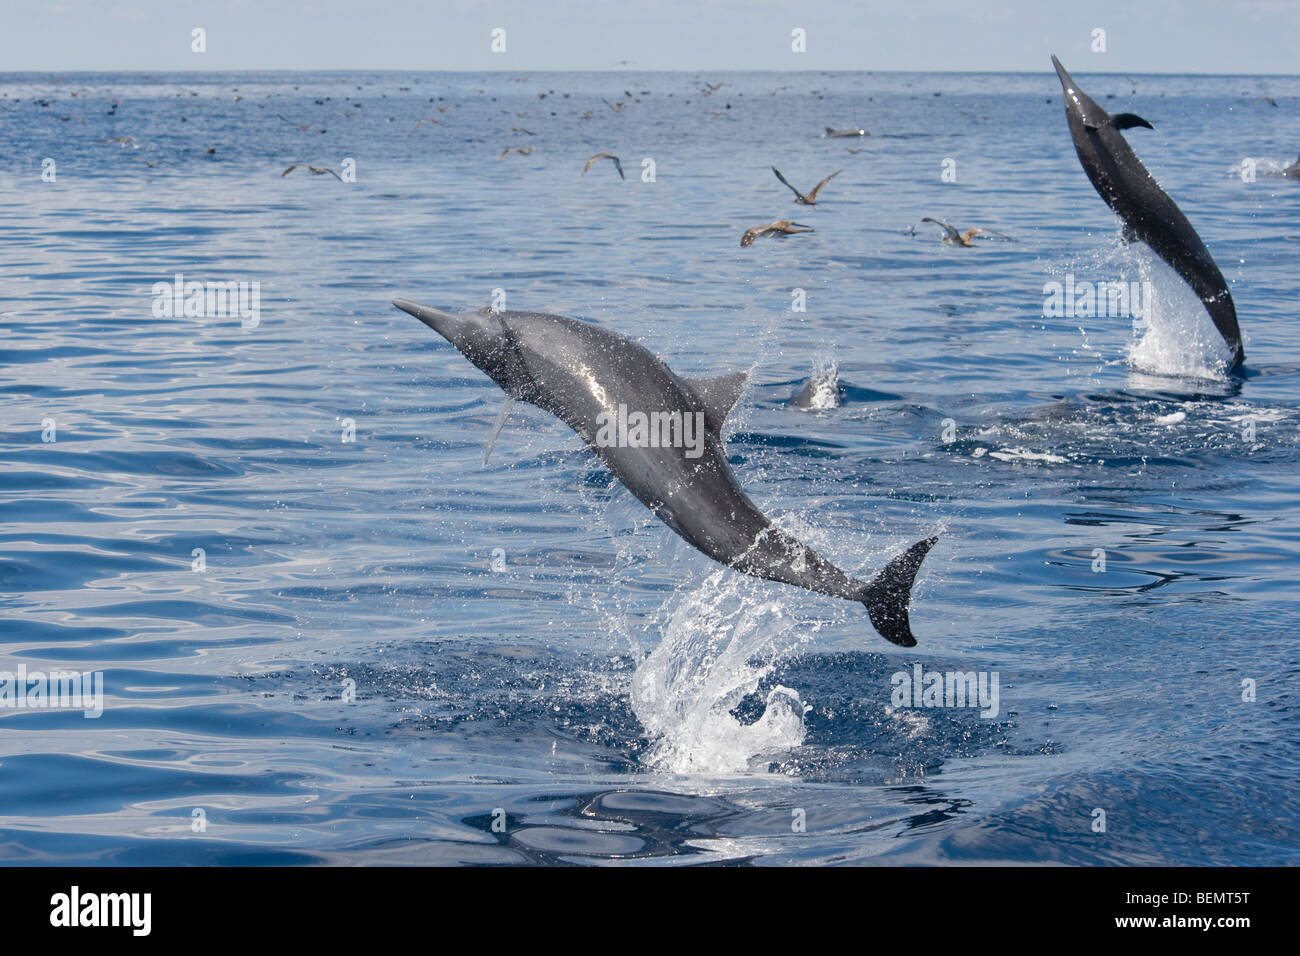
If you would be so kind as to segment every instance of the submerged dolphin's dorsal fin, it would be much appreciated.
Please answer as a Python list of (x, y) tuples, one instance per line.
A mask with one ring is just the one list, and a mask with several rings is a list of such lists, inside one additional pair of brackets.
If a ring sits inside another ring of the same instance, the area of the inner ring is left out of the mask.
[(743, 393), (748, 383), (748, 372), (738, 372), (709, 378), (688, 379), (687, 382), (704, 407), (708, 425), (716, 432), (720, 432), (723, 424)]
[(492, 429), (488, 442), (485, 449), (483, 463), (486, 465), (493, 450), (497, 439), (517, 399), (507, 395), (503, 406), (500, 411)]
[(1112, 124), (1118, 130), (1122, 130), (1137, 127), (1141, 127), (1154, 130), (1156, 128), (1152, 124), (1143, 118), (1132, 113), (1120, 113), (1112, 116)]

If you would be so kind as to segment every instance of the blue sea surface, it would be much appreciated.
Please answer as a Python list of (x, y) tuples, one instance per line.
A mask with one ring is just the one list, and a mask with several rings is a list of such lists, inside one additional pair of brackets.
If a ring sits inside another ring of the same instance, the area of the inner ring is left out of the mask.
[[(1300, 78), (1088, 75), (1086, 63), (1066, 63), (1095, 100), (1154, 123), (1125, 136), (1202, 235), (1231, 285), (1247, 346), (1244, 376), (1223, 376), (1214, 329), (1175, 277), (1120, 234), (1076, 160), (1046, 51), (1041, 74), (604, 73), (0, 74), (0, 670), (100, 672), (103, 715), (66, 708), (0, 706), (0, 862), (11, 864), (854, 863), (1295, 864), (1300, 835), (1297, 621), (1300, 439), (1300, 183), (1276, 175), (1300, 150)], [(910, 542), (939, 533), (913, 594), (914, 649), (883, 642), (860, 605), (741, 575), (710, 562), (651, 516), (558, 419), (518, 404), (483, 462), (502, 391), (392, 298), (477, 310), (504, 294), (506, 307), (585, 318), (642, 343), (682, 376), (749, 370), (750, 385), (724, 431), (737, 481), (764, 512), (851, 574), (867, 577)], [(894, 687), (915, 669), (998, 676), (998, 709), (900, 706)], [(185, 281), (257, 283), (257, 317), (167, 314), (154, 290), (180, 273)], [(1147, 317), (1053, 313), (1046, 288), (1097, 281), (1146, 283)], [(845, 389), (842, 406), (806, 412), (786, 403), (813, 371), (834, 366)], [(784, 217), (816, 230), (739, 247), (741, 232)], [(1005, 234), (952, 248), (925, 216)], [(841, 167), (813, 208), (796, 205), (770, 165), (803, 190)], [(284, 168), (297, 161), (356, 174), (353, 181)], [(867, 128), (866, 138), (822, 138), (824, 126)], [(619, 154), (627, 180), (605, 161), (581, 168), (599, 150)]]

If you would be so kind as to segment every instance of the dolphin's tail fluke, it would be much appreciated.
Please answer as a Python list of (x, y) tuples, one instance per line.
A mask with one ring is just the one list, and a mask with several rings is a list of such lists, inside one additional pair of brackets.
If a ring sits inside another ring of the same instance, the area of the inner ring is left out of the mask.
[(936, 536), (918, 542), (890, 562), (866, 588), (862, 600), (867, 607), (872, 624), (881, 635), (894, 644), (906, 647), (915, 646), (917, 642), (911, 631), (908, 612), (914, 579), (924, 558), (938, 540)]

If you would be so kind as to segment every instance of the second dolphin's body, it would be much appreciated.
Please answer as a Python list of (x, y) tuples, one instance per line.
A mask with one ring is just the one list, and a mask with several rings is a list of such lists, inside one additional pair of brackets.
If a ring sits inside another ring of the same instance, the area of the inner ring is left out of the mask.
[(1142, 240), (1182, 278), (1199, 297), (1231, 351), (1230, 367), (1237, 367), (1245, 357), (1233, 299), (1223, 276), (1205, 245), (1184, 214), (1147, 171), (1122, 135), (1122, 130), (1138, 126), (1152, 128), (1146, 120), (1129, 113), (1111, 115), (1082, 91), (1055, 56), (1051, 58), (1063, 88), (1067, 120), (1078, 158), (1099, 195), (1123, 221), (1125, 240)]
[(674, 531), (711, 558), (745, 573), (864, 603), (877, 632), (896, 645), (914, 646), (907, 610), (914, 576), (937, 538), (922, 540), (897, 557), (870, 583), (856, 580), (771, 523), (739, 489), (728, 465), (720, 434), (723, 423), (747, 383), (744, 373), (695, 380), (680, 378), (643, 346), (589, 323), (549, 314), (509, 311), (450, 312), (398, 299), (393, 303), (442, 335), (514, 399), (530, 402), (564, 420), (601, 458), (622, 484)]

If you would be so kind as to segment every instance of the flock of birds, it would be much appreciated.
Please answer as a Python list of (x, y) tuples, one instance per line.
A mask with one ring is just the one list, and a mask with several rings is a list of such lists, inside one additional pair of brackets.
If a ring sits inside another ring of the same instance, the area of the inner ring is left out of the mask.
[[(771, 222), (746, 229), (741, 236), (740, 247), (749, 247), (759, 238), (792, 235), (815, 232), (813, 227), (790, 219), (778, 218)], [(1011, 240), (1007, 235), (980, 227), (961, 230), (942, 220), (926, 216), (920, 222), (938, 225), (943, 230), (939, 240), (945, 244), (962, 247), (972, 247), (977, 236)], [(824, 178), (806, 193), (791, 184), (776, 166), (771, 166), (772, 171), (778, 180), (793, 192), (797, 205), (815, 206), (822, 189), (844, 170), (839, 168)], [(620, 156), (601, 150), (587, 159), (581, 171), (584, 176), (601, 160), (608, 160), (622, 181), (627, 179)], [(870, 135), (865, 128), (855, 126), (844, 128), (825, 126), (822, 139), (861, 139)], [(329, 174), (343, 182), (342, 176), (332, 168), (296, 161), (282, 172), (282, 178), (300, 167), (317, 176)], [(628, 99), (612, 102), (605, 97), (601, 100), (612, 112), (620, 113), (629, 106), (634, 98), (630, 90), (624, 92)], [(534, 147), (506, 145), (498, 156), (503, 160), (512, 153), (527, 157), (534, 152)], [(705, 82), (699, 92), (701, 96), (711, 96), (727, 84), (721, 82), (714, 84)], [(276, 117), (305, 133), (317, 128), (312, 124), (299, 124), (278, 113)], [(416, 122), (416, 129), (425, 124), (437, 124), (441, 118), (427, 117)], [(533, 135), (537, 134), (515, 125), (510, 131)], [(460, 104), (452, 104), (436, 108), (444, 114)], [(772, 96), (789, 87), (779, 87), (771, 91)], [(518, 118), (525, 118), (527, 113), (515, 113)], [(538, 93), (539, 100), (546, 97), (547, 93)], [(592, 114), (586, 111), (582, 118), (590, 118)], [(911, 234), (916, 235), (916, 227), (912, 226)], [(521, 77), (520, 82), (526, 81), (529, 77)], [(861, 152), (859, 147), (850, 153)], [(319, 127), (321, 134), (327, 131)]]
[[(942, 243), (956, 247), (973, 247), (979, 237), (1012, 241), (1010, 236), (983, 227), (959, 228), (941, 219), (925, 216), (920, 222), (937, 226), (941, 231), (939, 238)], [(740, 240), (741, 247), (749, 247), (759, 238), (787, 236), (815, 232), (813, 227), (782, 216), (770, 222), (745, 229)], [(844, 170), (838, 168), (805, 193), (796, 187), (773, 165), (774, 176), (793, 193), (795, 204), (810, 207), (817, 205), (822, 190)], [(280, 175), (284, 178), (300, 168), (315, 177), (332, 176), (341, 182), (345, 181), (338, 171), (326, 165), (297, 160), (284, 168)], [(608, 160), (621, 179), (626, 180), (625, 169), (619, 156), (610, 151), (600, 151), (588, 158), (580, 173), (585, 176), (599, 161)], [(855, 126), (844, 128), (825, 126), (822, 139), (864, 139), (870, 135), (865, 128)], [(414, 124), (416, 129), (427, 124), (438, 124), (448, 112), (461, 108), (459, 103), (435, 104), (432, 108), (440, 115), (423, 117)], [(327, 133), (324, 124), (299, 122), (276, 111), (274, 117), (304, 133)], [(632, 102), (641, 102), (627, 89), (622, 100), (601, 100), (613, 113), (622, 113)], [(141, 145), (132, 135), (102, 139), (104, 144), (116, 144), (123, 148), (139, 149)], [(511, 154), (529, 156), (536, 150), (533, 146), (506, 145), (499, 155), (502, 160)], [(712, 96), (727, 84), (704, 82), (697, 95), (703, 98)], [(1300, 181), (1300, 157), (1296, 163), (1281, 170), (1278, 175)], [(511, 127), (511, 132), (534, 136), (534, 132), (518, 125)], [(120, 101), (113, 100), (107, 115), (116, 116)], [(43, 106), (52, 105), (52, 99), (36, 99), (36, 104)], [(324, 106), (332, 97), (315, 99), (317, 105)], [(556, 91), (537, 92), (540, 101)], [(77, 119), (84, 124), (84, 117), (60, 116), (61, 120)], [(790, 87), (777, 87), (770, 92), (773, 96)], [(592, 111), (585, 111), (580, 118), (592, 118)], [(526, 117), (528, 112), (515, 112), (517, 119)], [(206, 149), (208, 156), (216, 153), (216, 146)], [(527, 82), (531, 77), (522, 75), (516, 82)], [(353, 101), (351, 106), (359, 110), (363, 104)], [(917, 225), (910, 228), (910, 235), (917, 235)], [(1278, 104), (1266, 97), (1256, 97), (1270, 102), (1274, 107)], [(234, 87), (236, 101), (243, 98)], [(346, 112), (338, 115), (349, 118), (354, 113)], [(850, 148), (849, 153), (861, 152), (860, 148)], [(151, 167), (157, 163), (146, 160), (145, 165)], [(409, 91), (412, 87), (402, 86), (398, 90)], [(72, 91), (69, 96), (76, 98), (79, 92)], [(723, 115), (723, 110), (713, 110), (714, 114)], [(198, 92), (190, 91), (188, 96), (198, 96)]]
[[(788, 235), (815, 232), (813, 227), (787, 219), (777, 219), (772, 222), (747, 229), (742, 235), (740, 242), (742, 248), (751, 246), (756, 239), (769, 236)], [(974, 245), (973, 239), (977, 236), (986, 236), (1009, 240), (1007, 235), (979, 227), (961, 230), (940, 219), (925, 217), (920, 221), (938, 225), (944, 231), (940, 241), (946, 244), (969, 247)], [(826, 185), (843, 172), (843, 168), (836, 170), (817, 183), (812, 189), (805, 193), (790, 183), (776, 166), (771, 167), (777, 179), (794, 193), (796, 204), (815, 207), (820, 192)], [(620, 157), (608, 152), (598, 152), (587, 159), (582, 171), (583, 176), (600, 160), (607, 159), (612, 162), (621, 179), (626, 179)], [(836, 130), (827, 126), (824, 137), (867, 136), (867, 132), (862, 129)], [(502, 154), (503, 158), (512, 148), (508, 148)], [(911, 233), (916, 231), (914, 226)]]

